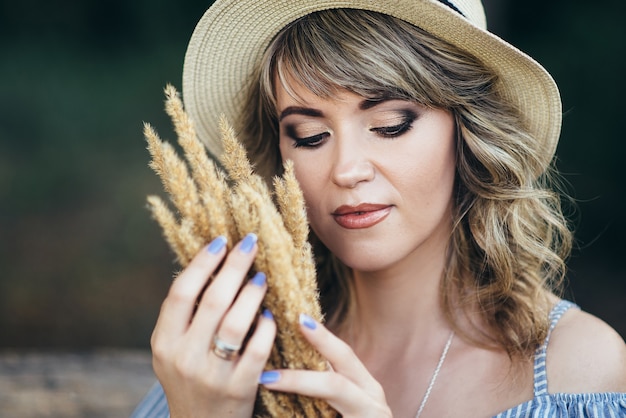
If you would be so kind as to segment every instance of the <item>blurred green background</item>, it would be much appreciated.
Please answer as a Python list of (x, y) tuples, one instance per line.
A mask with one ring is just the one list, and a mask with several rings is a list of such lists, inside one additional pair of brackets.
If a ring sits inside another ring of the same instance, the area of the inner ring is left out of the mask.
[[(177, 267), (145, 205), (145, 195), (162, 192), (156, 176), (147, 168), (148, 156), (142, 136), (142, 121), (150, 121), (165, 138), (175, 139), (162, 109), (164, 86), (168, 81), (179, 87), (185, 47), (195, 23), (207, 7), (208, 1), (120, 0), (98, 1), (0, 1), (0, 348), (70, 350), (110, 347), (148, 348), (150, 335), (162, 299)], [(626, 270), (622, 261), (626, 233), (623, 161), (626, 149), (621, 102), (626, 93), (622, 77), (626, 74), (626, 3), (618, 0), (568, 0), (540, 1), (486, 0), (491, 29), (539, 60), (553, 74), (561, 88), (565, 112), (562, 139), (558, 149), (558, 163), (578, 204), (571, 216), (577, 230), (577, 247), (570, 261), (567, 295), (626, 335)]]

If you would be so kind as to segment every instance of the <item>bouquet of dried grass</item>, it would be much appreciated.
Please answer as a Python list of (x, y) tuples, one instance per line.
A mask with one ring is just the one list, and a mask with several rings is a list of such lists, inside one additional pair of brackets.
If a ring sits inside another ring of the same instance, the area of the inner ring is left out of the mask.
[[(308, 228), (303, 197), (290, 163), (285, 164), (285, 175), (273, 181), (278, 210), (274, 204), (271, 193), (263, 180), (253, 172), (244, 149), (225, 120), (221, 121), (220, 128), (225, 152), (221, 161), (226, 171), (221, 170), (208, 156), (204, 147), (197, 137), (193, 126), (174, 87), (167, 85), (166, 90), (166, 112), (171, 118), (186, 160), (182, 160), (170, 144), (161, 140), (153, 128), (146, 123), (144, 132), (152, 159), (150, 166), (159, 176), (178, 214), (174, 214), (159, 196), (148, 196), (149, 208), (162, 229), (164, 236), (181, 266), (185, 267), (202, 247), (219, 235), (226, 236), (231, 247), (250, 231), (258, 234), (258, 252), (253, 269), (267, 274), (268, 291), (262, 304), (274, 314), (278, 334), (266, 369), (294, 368), (298, 369), (325, 370), (328, 366), (321, 356), (302, 336), (298, 328), (299, 313), (307, 313), (318, 320), (322, 319), (318, 297), (315, 268), (311, 247), (308, 241)], [(337, 413), (323, 401), (284, 393), (271, 392), (261, 387), (257, 396), (254, 415), (258, 417), (334, 417)]]

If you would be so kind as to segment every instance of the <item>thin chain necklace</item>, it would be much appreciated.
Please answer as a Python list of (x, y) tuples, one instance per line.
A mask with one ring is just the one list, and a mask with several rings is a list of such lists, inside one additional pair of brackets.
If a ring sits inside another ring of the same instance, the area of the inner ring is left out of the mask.
[(426, 404), (437, 378), (443, 364), (447, 355), (449, 349), (454, 336), (454, 331), (452, 331), (449, 337), (436, 367), (432, 376), (428, 387), (425, 393), (415, 417), (415, 418), (419, 418)]

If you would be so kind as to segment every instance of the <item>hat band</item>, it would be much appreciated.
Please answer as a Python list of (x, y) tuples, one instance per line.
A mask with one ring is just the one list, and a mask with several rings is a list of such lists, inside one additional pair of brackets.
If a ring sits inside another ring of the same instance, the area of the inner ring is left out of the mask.
[(456, 6), (449, 1), (447, 0), (439, 0), (439, 2), (447, 6), (458, 13), (462, 16), (466, 18), (467, 18)]

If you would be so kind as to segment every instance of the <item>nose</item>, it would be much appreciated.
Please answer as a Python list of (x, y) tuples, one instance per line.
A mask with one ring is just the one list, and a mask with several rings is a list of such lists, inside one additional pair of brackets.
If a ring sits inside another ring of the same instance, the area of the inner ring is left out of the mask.
[(373, 180), (375, 176), (375, 167), (370, 158), (365, 144), (359, 144), (359, 141), (353, 141), (343, 140), (338, 138), (336, 144), (332, 177), (333, 181), (337, 186), (351, 189), (356, 187), (361, 183)]

